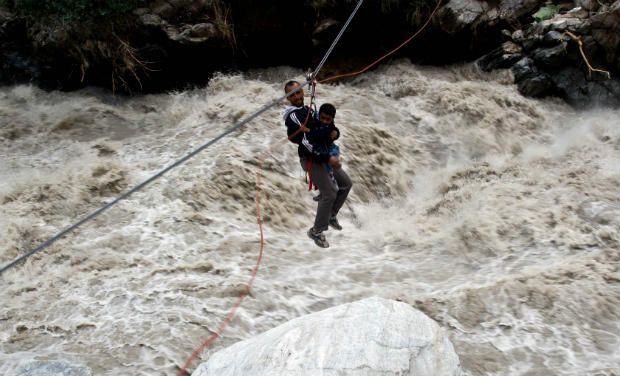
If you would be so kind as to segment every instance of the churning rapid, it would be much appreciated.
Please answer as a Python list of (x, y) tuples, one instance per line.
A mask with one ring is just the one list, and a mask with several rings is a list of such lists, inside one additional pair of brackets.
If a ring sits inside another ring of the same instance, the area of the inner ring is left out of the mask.
[[(620, 375), (620, 141), (619, 110), (576, 111), (557, 101), (521, 98), (507, 74), (483, 75), (470, 66), (437, 69), (397, 62), (343, 84), (317, 87), (318, 103), (330, 102), (336, 105), (343, 164), (355, 184), (340, 217), (344, 232), (328, 231), (329, 249), (317, 248), (306, 235), (317, 206), (304, 183), (294, 144), (288, 142), (280, 114), (284, 102), (43, 252), (0, 276), (0, 375), (14, 375), (20, 367), (34, 360), (64, 359), (90, 367), (95, 375), (173, 375), (195, 347), (216, 330), (244, 287), (258, 256), (259, 239), (254, 200), (257, 157), (271, 146), (261, 179), (266, 241), (265, 255), (254, 287), (224, 335), (204, 355), (308, 313), (371, 296), (402, 300), (425, 312), (448, 332), (467, 375)], [(284, 81), (302, 76), (292, 68), (275, 68), (215, 77), (205, 89), (127, 99), (91, 90), (68, 93), (47, 93), (26, 85), (0, 89), (0, 260), (3, 265), (207, 141), (281, 94)]]

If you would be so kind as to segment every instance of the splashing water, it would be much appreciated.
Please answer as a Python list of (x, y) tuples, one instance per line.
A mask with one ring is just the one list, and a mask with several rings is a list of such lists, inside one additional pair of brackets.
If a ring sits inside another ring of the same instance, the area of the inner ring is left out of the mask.
[[(472, 67), (424, 68), (399, 61), (343, 84), (317, 87), (318, 101), (335, 103), (344, 165), (355, 185), (340, 218), (345, 231), (328, 233), (331, 249), (317, 249), (304, 233), (312, 223), (316, 205), (304, 185), (294, 145), (288, 142), (277, 107), (46, 250), (0, 277), (0, 374), (11, 375), (29, 361), (65, 358), (89, 366), (96, 375), (172, 375), (196, 346), (216, 329), (243, 289), (258, 252), (258, 232), (254, 210), (254, 178), (258, 154), (275, 144), (264, 165), (262, 198), (266, 235), (265, 257), (255, 285), (225, 334), (202, 356), (302, 315), (372, 295), (402, 300), (425, 312), (448, 332), (466, 372), (472, 375), (620, 375), (620, 278), (619, 267), (620, 193), (620, 111), (604, 109), (577, 112), (555, 100), (538, 101), (521, 97), (505, 73), (481, 74)], [(126, 99), (89, 89), (72, 93), (47, 93), (26, 85), (0, 89), (0, 259), (3, 265), (211, 138), (281, 94), (284, 81), (301, 75), (288, 67), (215, 77), (206, 89)]]

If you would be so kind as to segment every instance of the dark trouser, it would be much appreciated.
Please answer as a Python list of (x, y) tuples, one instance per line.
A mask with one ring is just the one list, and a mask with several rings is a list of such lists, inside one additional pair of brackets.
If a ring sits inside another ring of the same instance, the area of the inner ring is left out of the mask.
[[(333, 169), (333, 174), (336, 181), (337, 185), (332, 182), (327, 168), (327, 164), (312, 161), (311, 174), (312, 181), (318, 188), (320, 192), (320, 199), (318, 203), (317, 211), (314, 224), (315, 231), (323, 231), (328, 229), (329, 220), (331, 216), (336, 216), (343, 205), (353, 184), (343, 168)], [(308, 160), (302, 157), (300, 160), (302, 168), (307, 172), (308, 164)]]

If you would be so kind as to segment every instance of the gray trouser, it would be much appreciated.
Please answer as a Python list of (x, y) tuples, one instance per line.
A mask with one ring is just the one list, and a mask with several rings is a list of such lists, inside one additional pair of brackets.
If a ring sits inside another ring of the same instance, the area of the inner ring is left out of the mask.
[[(312, 182), (318, 187), (320, 194), (314, 225), (315, 231), (323, 231), (328, 229), (329, 220), (331, 216), (336, 216), (343, 205), (352, 187), (352, 181), (342, 168), (333, 170), (333, 174), (336, 181), (337, 185), (332, 182), (327, 169), (327, 164), (312, 161), (311, 174)], [(301, 167), (307, 172), (308, 162), (306, 158), (300, 158)]]

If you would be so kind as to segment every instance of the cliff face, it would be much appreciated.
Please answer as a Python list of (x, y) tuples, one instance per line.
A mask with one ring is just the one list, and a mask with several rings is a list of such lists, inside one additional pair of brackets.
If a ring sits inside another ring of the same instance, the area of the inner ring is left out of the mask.
[[(19, 1), (5, 2), (0, 11), (0, 81), (7, 83), (31, 81), (45, 88), (71, 90), (87, 85), (105, 86), (117, 91), (152, 92), (206, 83), (213, 71), (240, 70), (255, 67), (286, 65), (309, 68), (316, 64), (356, 3), (319, 0), (300, 2), (278, 0), (257, 6), (246, 0), (221, 1), (207, 0), (138, 0), (134, 9), (117, 13), (76, 15), (69, 19), (63, 13), (29, 14), (20, 9)], [(614, 105), (620, 103), (618, 46), (620, 42), (620, 0), (613, 3), (579, 0), (545, 6), (541, 0), (502, 0), (495, 2), (472, 0), (451, 0), (442, 6), (427, 29), (398, 54), (421, 64), (447, 64), (478, 59), (482, 69), (512, 68), (521, 92), (532, 96), (558, 95), (577, 105), (594, 102)], [(326, 66), (327, 73), (357, 68), (389, 50), (415, 31), (426, 19), (435, 5), (435, 1), (385, 1), (364, 3)], [(587, 64), (610, 73), (611, 80), (606, 73), (588, 70)]]
[(475, 0), (455, 0), (444, 7), (440, 15), (444, 30), (473, 30), (490, 25), (504, 22), (508, 25), (499, 32), (501, 41), (497, 47), (481, 58), (478, 62), (481, 68), (486, 70), (511, 68), (521, 93), (528, 96), (539, 97), (554, 95), (561, 97), (576, 106), (587, 105), (592, 103), (615, 106), (620, 105), (620, 82), (617, 77), (620, 70), (620, 56), (617, 51), (620, 41), (620, 0), (610, 4), (580, 0), (575, 3), (543, 4), (536, 1), (504, 0), (494, 8)]

